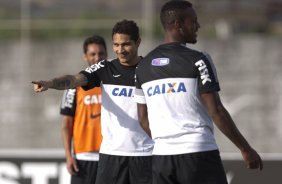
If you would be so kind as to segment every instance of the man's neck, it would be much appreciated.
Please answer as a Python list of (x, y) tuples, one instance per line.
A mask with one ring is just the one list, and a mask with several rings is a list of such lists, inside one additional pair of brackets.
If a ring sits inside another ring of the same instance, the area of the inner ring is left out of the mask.
[(142, 57), (138, 56), (133, 59), (127, 62), (120, 62), (121, 65), (126, 66), (134, 66), (138, 64), (141, 59), (141, 58)]
[(179, 42), (183, 42), (184, 44), (183, 38), (180, 38), (182, 37), (178, 34), (176, 34), (176, 31), (167, 31), (166, 33), (165, 31), (164, 43), (168, 43)]

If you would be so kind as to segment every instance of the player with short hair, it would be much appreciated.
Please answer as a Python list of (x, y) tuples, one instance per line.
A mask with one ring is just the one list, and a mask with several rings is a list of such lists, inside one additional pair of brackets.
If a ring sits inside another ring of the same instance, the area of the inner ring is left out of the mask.
[(222, 184), (227, 184), (227, 181), (217, 145), (214, 137), (213, 126), (213, 121), (217, 126), (240, 150), (247, 167), (251, 169), (262, 169), (263, 165), (262, 161), (259, 155), (248, 143), (238, 130), (230, 115), (221, 102), (218, 92), (220, 89), (214, 64), (208, 54), (188, 48), (185, 43), (190, 43), (195, 44), (197, 41), (197, 32), (200, 27), (198, 22), (196, 13), (193, 8), (191, 2), (180, 0), (178, 1), (169, 1), (162, 6), (160, 17), (165, 31), (165, 43), (158, 46), (145, 57), (138, 65), (136, 71), (136, 89), (135, 98), (138, 104), (138, 114), (141, 125), (148, 134), (151, 135), (155, 143), (153, 151), (153, 184), (185, 184), (189, 183)]
[[(66, 159), (66, 163), (68, 171), (71, 175), (71, 184), (91, 184), (95, 183), (98, 165), (100, 144), (102, 140), (100, 119), (101, 111), (101, 88), (97, 87), (87, 91), (85, 91), (80, 87), (75, 87), (77, 88), (65, 90), (63, 98), (61, 103), (60, 114), (63, 115), (63, 119), (61, 132), (65, 150)], [(83, 44), (83, 57), (89, 66), (99, 62), (107, 57), (107, 50), (105, 41), (103, 37), (94, 34), (93, 36), (86, 38)]]
[(67, 75), (46, 81), (33, 81), (35, 92), (41, 92), (50, 88), (62, 90), (80, 86), (87, 90), (100, 85), (102, 89), (102, 105), (101, 116), (102, 134), (103, 138), (100, 150), (100, 156), (96, 184), (150, 184), (152, 175), (151, 170), (151, 157), (153, 146), (153, 141), (145, 132), (140, 125), (138, 121), (136, 103), (133, 98), (135, 87), (135, 69), (141, 58), (138, 54), (138, 50), (141, 40), (139, 34), (139, 29), (136, 23), (130, 20), (123, 20), (116, 23), (112, 30), (113, 50), (118, 58), (111, 60), (104, 60), (87, 68), (76, 75)]

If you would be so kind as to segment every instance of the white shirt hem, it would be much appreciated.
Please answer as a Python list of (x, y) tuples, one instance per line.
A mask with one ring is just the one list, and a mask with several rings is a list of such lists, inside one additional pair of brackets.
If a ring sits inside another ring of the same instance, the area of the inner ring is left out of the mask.
[(75, 155), (74, 157), (78, 160), (91, 161), (99, 161), (99, 153), (95, 152), (85, 152), (76, 154)]

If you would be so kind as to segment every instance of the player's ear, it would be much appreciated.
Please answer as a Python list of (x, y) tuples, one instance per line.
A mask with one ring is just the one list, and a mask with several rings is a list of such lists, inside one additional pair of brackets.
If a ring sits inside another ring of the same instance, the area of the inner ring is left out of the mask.
[(179, 30), (183, 28), (182, 27), (180, 21), (176, 20), (175, 20), (173, 24), (175, 29), (175, 30)]
[(138, 48), (141, 42), (141, 38), (139, 38), (136, 42), (136, 46), (137, 44)]
[(86, 54), (83, 54), (83, 57), (84, 61), (87, 61), (87, 57)]

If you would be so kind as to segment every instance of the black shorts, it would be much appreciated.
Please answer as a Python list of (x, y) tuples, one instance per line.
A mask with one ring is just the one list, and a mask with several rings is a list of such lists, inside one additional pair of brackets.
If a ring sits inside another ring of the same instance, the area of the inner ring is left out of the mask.
[(98, 171), (97, 175), (96, 184), (152, 184), (152, 156), (118, 156), (112, 155), (100, 154), (99, 161)]
[(218, 150), (213, 151), (199, 152), (195, 153), (176, 155), (169, 155), (164, 156), (158, 155), (153, 155), (152, 161), (153, 167), (152, 165), (153, 175), (153, 184), (227, 184), (226, 176)]
[(79, 170), (78, 175), (71, 175), (71, 184), (94, 184), (96, 179), (97, 172), (98, 166), (98, 161), (89, 161), (77, 160), (77, 162)]

